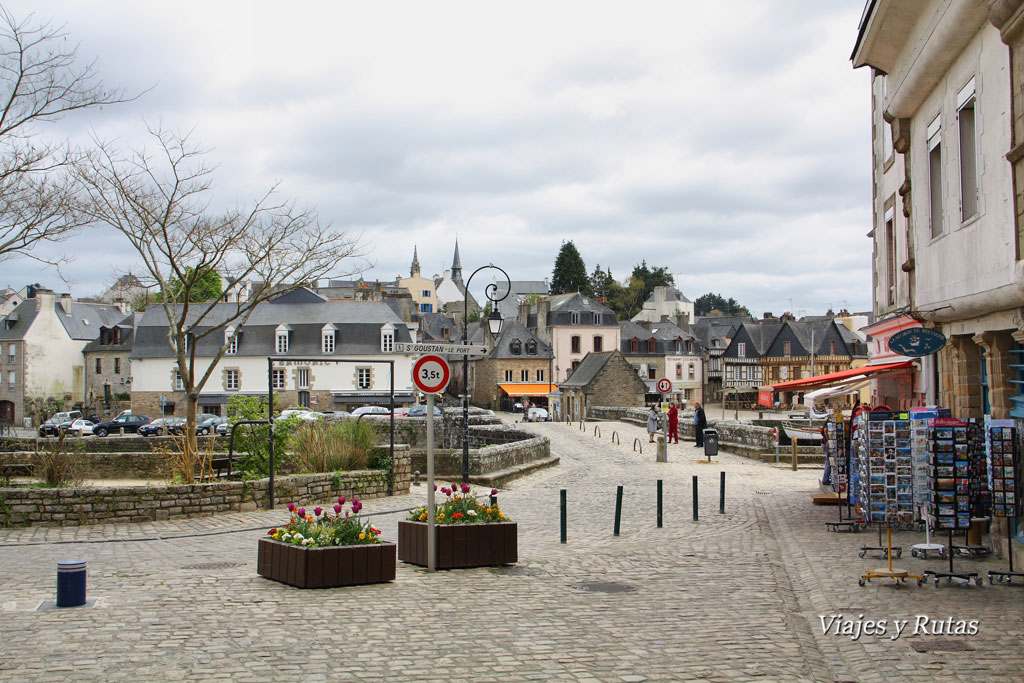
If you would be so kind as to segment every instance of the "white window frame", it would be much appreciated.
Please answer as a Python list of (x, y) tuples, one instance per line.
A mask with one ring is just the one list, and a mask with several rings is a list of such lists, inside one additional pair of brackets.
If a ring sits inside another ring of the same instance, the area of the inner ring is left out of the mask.
[(282, 323), (275, 330), (275, 354), (284, 354), (288, 353), (289, 345), (289, 334), (291, 330), (289, 325)]
[(9, 344), (8, 351), (8, 362), (13, 363), (16, 361), (17, 350), (17, 346), (14, 344)]
[(238, 347), (238, 336), (235, 334), (236, 326), (228, 326), (225, 330), (225, 341), (227, 344), (226, 355), (236, 355)]
[(539, 382), (544, 382), (545, 380), (545, 372), (543, 369), (540, 369), (536, 370), (536, 381)]
[(334, 354), (336, 347), (336, 334), (337, 328), (331, 323), (327, 323), (322, 328), (321, 347), (322, 353), (329, 354)]
[(296, 372), (296, 389), (306, 389), (310, 388), (310, 381), (309, 383), (310, 372), (309, 368), (298, 368)]
[(389, 323), (381, 328), (380, 350), (384, 353), (389, 353), (394, 350), (395, 332), (394, 326)]
[(183, 379), (179, 370), (175, 368), (174, 389), (177, 391), (184, 391), (184, 386)]
[(573, 325), (580, 325), (580, 313), (574, 311), (570, 313), (570, 323)]
[(372, 369), (369, 367), (357, 367), (356, 372), (356, 379), (357, 389), (365, 390), (368, 389), (372, 389)]
[(16, 371), (10, 370), (8, 376), (8, 389), (14, 389), (16, 386)]
[[(974, 220), (980, 213), (980, 194), (978, 154), (979, 150), (977, 125), (978, 121), (975, 91), (975, 79), (971, 78), (969, 82), (958, 92), (956, 104), (957, 108), (958, 148), (960, 184), (961, 225)], [(970, 147), (969, 154), (965, 154), (965, 137), (969, 138)], [(973, 201), (969, 202), (964, 199), (973, 193)], [(965, 114), (969, 111), (970, 115)]]
[(520, 374), (520, 382), (524, 383), (529, 382), (529, 369), (521, 369)]
[(927, 129), (927, 155), (926, 159), (928, 184), (928, 224), (931, 239), (936, 239), (944, 234), (944, 215), (943, 206), (944, 200), (942, 162), (941, 129), (941, 117), (937, 115), (929, 125)]
[(230, 391), (238, 391), (240, 388), (240, 374), (238, 369), (231, 368), (225, 370), (225, 390)]
[(506, 369), (504, 372), (505, 380), (503, 380), (507, 383), (509, 383), (513, 381), (513, 371), (510, 369)]
[(746, 349), (746, 344), (743, 342), (737, 342), (737, 357), (746, 357), (745, 353)]
[(281, 368), (272, 368), (271, 375), (272, 389), (285, 390), (287, 381), (285, 369)]

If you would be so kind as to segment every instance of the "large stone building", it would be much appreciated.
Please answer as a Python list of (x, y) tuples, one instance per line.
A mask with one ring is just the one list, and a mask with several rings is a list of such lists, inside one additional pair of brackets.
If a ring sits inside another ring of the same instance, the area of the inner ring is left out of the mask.
[(0, 321), (0, 373), (0, 422), (20, 424), (33, 412), (30, 403), (50, 402), (53, 408), (85, 407), (87, 403), (86, 388), (86, 372), (84, 350), (87, 344), (99, 336), (101, 328), (115, 326), (124, 318), (126, 309), (115, 305), (76, 302), (67, 294), (56, 297), (52, 290), (32, 288), (32, 298), (27, 298)]
[[(547, 395), (558, 387), (552, 383), (552, 365), (553, 355), (550, 347), (514, 318), (504, 321), (499, 337), (495, 342), (485, 325), (475, 324), (471, 326), (470, 343), (483, 344), (491, 349), (483, 359), (469, 361), (469, 383), (471, 402), (476, 405), (493, 409), (511, 411), (515, 402), (528, 397), (534, 404), (545, 405)], [(453, 380), (448, 393), (460, 394), (462, 390), (462, 365), (457, 356), (450, 359)]]
[[(392, 366), (396, 405), (406, 405), (414, 400), (411, 373), (414, 356), (394, 352), (394, 343), (412, 341), (408, 327), (391, 307), (379, 302), (329, 301), (307, 289), (299, 289), (257, 306), (244, 326), (231, 325), (196, 342), (196, 368), (206, 370), (224, 345), (226, 349), (197, 400), (202, 411), (221, 415), (232, 395), (266, 396), (271, 382), (275, 391), (275, 404), (280, 407), (307, 406), (318, 411), (347, 410), (366, 404), (388, 405), (391, 396)], [(132, 409), (150, 415), (169, 414), (184, 416), (187, 410), (181, 379), (167, 335), (168, 323), (162, 307), (150, 307), (138, 323), (132, 353)], [(236, 307), (232, 304), (217, 304), (208, 316), (211, 323), (223, 323)], [(272, 378), (267, 359), (273, 359)]]
[(554, 378), (555, 384), (567, 377), (581, 362), (588, 353), (599, 353), (620, 348), (620, 329), (614, 312), (604, 305), (578, 293), (567, 293), (542, 299), (533, 304), (526, 302), (520, 305), (519, 320), (540, 339), (551, 346), (554, 356)]
[(629, 362), (617, 348), (611, 351), (589, 353), (565, 381), (559, 385), (560, 398), (553, 410), (555, 419), (574, 421), (587, 418), (590, 407), (599, 406), (644, 406), (647, 389), (646, 385)]
[(129, 401), (132, 383), (130, 359), (134, 338), (135, 325), (141, 314), (130, 313), (115, 325), (104, 325), (100, 327), (98, 336), (87, 344), (83, 350), (85, 361), (85, 404), (89, 412), (101, 414), (111, 407), (112, 400)]

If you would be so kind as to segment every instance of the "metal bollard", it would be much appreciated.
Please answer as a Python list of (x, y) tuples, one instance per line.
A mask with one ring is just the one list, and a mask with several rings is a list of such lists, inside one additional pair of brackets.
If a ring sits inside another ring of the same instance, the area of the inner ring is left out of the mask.
[(620, 532), (621, 509), (623, 490), (623, 486), (619, 485), (617, 488), (616, 499), (616, 504), (614, 526), (614, 535), (618, 536)]
[(86, 604), (86, 583), (87, 563), (83, 561), (64, 561), (58, 562), (57, 571), (57, 590), (56, 607), (76, 607)]
[(698, 476), (694, 475), (692, 479), (693, 505), (693, 520), (698, 522)]
[(560, 526), (561, 536), (561, 544), (567, 544), (567, 507), (566, 498), (567, 494), (565, 489), (561, 489), (560, 494), (561, 522)]
[(723, 470), (720, 474), (720, 514), (725, 514), (725, 498), (726, 478), (726, 474)]
[[(415, 470), (414, 474), (413, 485), (418, 486), (420, 485), (420, 472)], [(230, 464), (229, 462), (229, 466), (230, 468)]]
[(659, 479), (657, 482), (657, 528), (663, 528), (663, 481)]
[(498, 501), (497, 495), (491, 495), (490, 498), (490, 504), (492, 507), (497, 505)]

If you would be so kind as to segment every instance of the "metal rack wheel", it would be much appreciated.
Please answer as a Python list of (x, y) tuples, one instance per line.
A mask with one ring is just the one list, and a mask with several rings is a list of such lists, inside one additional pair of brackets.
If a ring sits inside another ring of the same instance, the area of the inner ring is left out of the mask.
[(902, 556), (902, 550), (900, 549), (901, 550), (897, 550), (896, 555), (897, 558), (901, 558)]
[(865, 579), (862, 578), (858, 580), (859, 586), (864, 587), (866, 584)]
[[(1005, 580), (1006, 584), (1008, 585), (1012, 584), (1012, 577), (1007, 576)], [(1000, 579), (1000, 582), (1002, 582), (1002, 576)]]
[(982, 578), (980, 577), (976, 577), (975, 580), (976, 585), (980, 587), (984, 583)]
[(859, 551), (858, 555), (860, 558), (864, 558), (866, 554), (866, 551), (862, 550), (860, 551)]
[(924, 583), (924, 578), (919, 578), (917, 581), (917, 583), (918, 587), (922, 587)]
[(912, 549), (911, 552), (912, 557), (917, 557), (918, 553), (919, 552), (915, 549)]

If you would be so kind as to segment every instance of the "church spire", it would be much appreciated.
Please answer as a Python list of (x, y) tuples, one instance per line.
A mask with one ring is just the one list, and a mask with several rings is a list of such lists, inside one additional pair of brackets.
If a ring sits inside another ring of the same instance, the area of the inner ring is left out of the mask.
[(454, 256), (451, 271), (451, 277), (452, 281), (459, 285), (463, 285), (462, 270), (457, 239), (456, 238)]
[(420, 271), (420, 265), (418, 259), (417, 247), (414, 244), (414, 254), (410, 270), (410, 277), (415, 277), (419, 275)]

